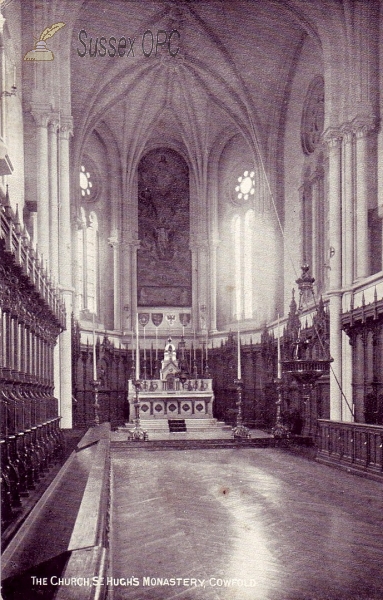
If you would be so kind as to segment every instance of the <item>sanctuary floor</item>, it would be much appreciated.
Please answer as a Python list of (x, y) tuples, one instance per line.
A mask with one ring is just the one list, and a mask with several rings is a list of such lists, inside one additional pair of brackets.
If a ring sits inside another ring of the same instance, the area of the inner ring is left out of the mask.
[(163, 451), (149, 452), (112, 451), (111, 550), (110, 574), (114, 578), (107, 597), (117, 600), (383, 600), (383, 489), (380, 483), (342, 472), (275, 448), (239, 448), (233, 449)]

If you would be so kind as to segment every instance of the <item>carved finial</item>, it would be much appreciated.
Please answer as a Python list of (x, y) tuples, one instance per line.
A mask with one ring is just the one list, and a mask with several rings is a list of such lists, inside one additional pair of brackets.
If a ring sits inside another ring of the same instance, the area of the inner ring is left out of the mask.
[(21, 226), (19, 214), (19, 206), (20, 205), (16, 204), (16, 212), (14, 221), (15, 231), (18, 234), (22, 233), (21, 232)]

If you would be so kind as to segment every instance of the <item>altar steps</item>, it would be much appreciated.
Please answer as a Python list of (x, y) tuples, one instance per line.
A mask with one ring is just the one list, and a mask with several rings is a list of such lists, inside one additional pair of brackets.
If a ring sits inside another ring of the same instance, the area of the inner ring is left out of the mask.
[(169, 419), (168, 422), (169, 432), (171, 433), (182, 432), (186, 432), (187, 430), (186, 426), (185, 419)]
[(275, 440), (271, 437), (260, 437), (250, 439), (236, 440), (228, 438), (224, 439), (168, 439), (141, 441), (116, 440), (111, 442), (111, 450), (116, 452), (129, 450), (143, 450), (152, 451), (175, 450), (215, 449), (257, 448), (275, 447)]
[[(169, 427), (169, 420), (160, 418), (158, 419), (141, 419), (141, 427), (149, 433), (169, 433), (170, 430), (172, 433), (193, 432), (200, 432), (207, 433), (221, 431), (219, 430), (227, 431), (231, 431), (231, 426), (225, 424), (225, 423), (214, 418), (181, 419), (173, 420), (170, 421), (184, 422), (186, 427), (183, 431), (179, 429), (171, 431)], [(119, 427), (118, 432), (125, 432), (134, 428), (134, 424), (128, 423), (123, 427)]]

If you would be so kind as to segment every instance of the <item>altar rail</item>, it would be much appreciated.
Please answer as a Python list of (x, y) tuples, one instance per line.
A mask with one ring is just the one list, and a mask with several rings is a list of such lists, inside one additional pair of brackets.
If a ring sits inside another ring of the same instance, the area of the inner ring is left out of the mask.
[(318, 436), (317, 440), (318, 448), (317, 461), (341, 467), (347, 470), (368, 476), (379, 480), (383, 480), (383, 426), (341, 422), (319, 419), (318, 424)]

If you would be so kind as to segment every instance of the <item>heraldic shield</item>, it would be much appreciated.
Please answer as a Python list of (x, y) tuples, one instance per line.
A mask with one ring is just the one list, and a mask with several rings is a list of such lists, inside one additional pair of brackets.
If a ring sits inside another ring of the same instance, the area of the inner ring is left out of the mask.
[(151, 315), (152, 321), (155, 326), (155, 327), (159, 327), (161, 324), (163, 320), (163, 313), (152, 313)]
[(191, 314), (189, 313), (179, 313), (179, 317), (181, 324), (183, 327), (187, 327), (190, 323), (191, 319)]
[(149, 320), (149, 313), (139, 313), (138, 316), (139, 323), (144, 327), (148, 324)]

